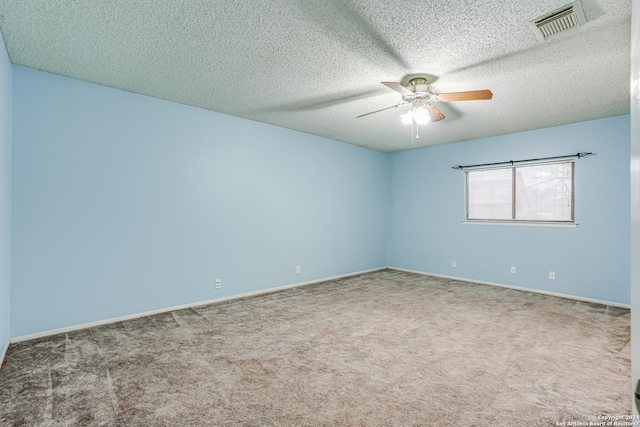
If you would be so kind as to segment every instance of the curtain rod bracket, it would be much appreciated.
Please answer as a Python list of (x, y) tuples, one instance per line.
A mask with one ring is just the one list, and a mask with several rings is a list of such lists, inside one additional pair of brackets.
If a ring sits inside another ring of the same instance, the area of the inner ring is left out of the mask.
[(584, 158), (592, 156), (597, 154), (598, 153), (586, 152), (580, 152), (578, 153), (577, 153), (576, 157), (580, 158)]

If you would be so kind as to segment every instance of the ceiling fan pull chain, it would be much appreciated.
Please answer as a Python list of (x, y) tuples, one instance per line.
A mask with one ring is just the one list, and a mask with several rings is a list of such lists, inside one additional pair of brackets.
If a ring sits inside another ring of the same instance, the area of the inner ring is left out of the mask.
[(412, 146), (414, 143), (413, 137), (414, 133), (414, 126), (415, 122), (412, 118), (411, 122), (411, 126), (412, 126), (411, 131), (411, 135), (410, 137)]

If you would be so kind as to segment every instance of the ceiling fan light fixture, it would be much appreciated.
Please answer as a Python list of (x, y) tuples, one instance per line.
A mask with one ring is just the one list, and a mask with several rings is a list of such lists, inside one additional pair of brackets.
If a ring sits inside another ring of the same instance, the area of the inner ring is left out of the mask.
[(403, 124), (411, 124), (414, 122), (421, 125), (428, 124), (431, 120), (429, 113), (424, 107), (419, 107), (410, 110), (405, 113), (400, 115)]
[(413, 118), (416, 122), (417, 123), (422, 125), (427, 124), (431, 121), (431, 119), (428, 111), (423, 107), (416, 109), (413, 114)]
[(403, 124), (412, 124), (413, 118), (414, 120), (414, 115), (412, 110), (410, 110), (405, 113), (400, 115), (401, 119)]

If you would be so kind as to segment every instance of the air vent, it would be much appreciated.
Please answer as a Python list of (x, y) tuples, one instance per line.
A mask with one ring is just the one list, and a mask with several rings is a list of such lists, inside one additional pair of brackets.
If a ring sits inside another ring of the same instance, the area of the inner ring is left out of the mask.
[(529, 22), (539, 41), (543, 42), (548, 38), (553, 35), (570, 29), (582, 25), (586, 23), (585, 16), (579, 1), (570, 4)]

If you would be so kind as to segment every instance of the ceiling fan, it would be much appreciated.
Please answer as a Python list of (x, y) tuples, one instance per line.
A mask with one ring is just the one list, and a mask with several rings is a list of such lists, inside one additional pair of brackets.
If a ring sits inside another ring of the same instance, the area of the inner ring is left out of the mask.
[(418, 124), (423, 124), (429, 121), (436, 122), (446, 118), (431, 102), (443, 102), (477, 100), (491, 100), (493, 95), (490, 90), (483, 90), (443, 93), (437, 94), (433, 92), (426, 78), (420, 77), (410, 79), (408, 87), (403, 86), (399, 83), (391, 82), (380, 82), (384, 85), (402, 94), (402, 102), (395, 105), (367, 113), (357, 116), (359, 118), (376, 113), (408, 104), (412, 104), (412, 108), (405, 114), (401, 115), (404, 123), (411, 124), (415, 121)]

